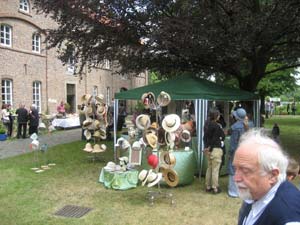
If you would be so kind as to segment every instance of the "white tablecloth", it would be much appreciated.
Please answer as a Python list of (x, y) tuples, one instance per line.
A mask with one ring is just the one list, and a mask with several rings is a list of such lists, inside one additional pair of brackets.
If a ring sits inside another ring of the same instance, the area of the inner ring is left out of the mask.
[(80, 125), (79, 117), (77, 116), (72, 116), (74, 117), (60, 118), (56, 118), (52, 121), (52, 125), (55, 127), (69, 128), (72, 127), (79, 127)]

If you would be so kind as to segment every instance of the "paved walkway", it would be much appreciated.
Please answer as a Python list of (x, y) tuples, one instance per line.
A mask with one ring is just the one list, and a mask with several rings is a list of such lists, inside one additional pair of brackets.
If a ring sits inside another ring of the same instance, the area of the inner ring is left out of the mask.
[[(50, 147), (55, 145), (67, 143), (76, 141), (81, 140), (81, 128), (76, 128), (74, 129), (62, 130), (49, 134), (44, 134), (40, 136), (39, 135), (39, 140), (40, 144), (46, 144)], [(29, 138), (25, 139), (16, 139), (12, 140), (0, 141), (0, 159), (11, 157), (29, 152), (29, 148), (30, 144), (33, 141)]]

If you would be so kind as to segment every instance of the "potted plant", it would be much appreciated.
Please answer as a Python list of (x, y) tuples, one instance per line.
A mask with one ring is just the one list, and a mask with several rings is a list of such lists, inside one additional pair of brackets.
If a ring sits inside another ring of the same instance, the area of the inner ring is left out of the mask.
[(6, 131), (1, 123), (0, 128), (0, 141), (5, 141), (7, 138)]

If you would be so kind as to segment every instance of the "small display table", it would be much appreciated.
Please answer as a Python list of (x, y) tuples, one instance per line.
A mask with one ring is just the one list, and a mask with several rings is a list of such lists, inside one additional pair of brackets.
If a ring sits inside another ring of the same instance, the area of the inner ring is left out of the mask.
[(108, 171), (103, 168), (102, 167), (99, 178), (99, 182), (104, 184), (105, 187), (108, 188), (119, 190), (126, 190), (128, 189), (137, 187), (138, 179), (138, 173), (140, 173), (136, 170), (133, 170), (122, 172), (119, 171), (115, 172)]

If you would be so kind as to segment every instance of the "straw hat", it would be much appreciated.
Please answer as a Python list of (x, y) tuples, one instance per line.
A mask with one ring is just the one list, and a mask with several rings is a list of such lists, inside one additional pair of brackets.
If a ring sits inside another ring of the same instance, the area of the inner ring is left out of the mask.
[(91, 125), (93, 122), (94, 121), (90, 118), (87, 118), (87, 119), (83, 121), (83, 125), (82, 126), (84, 129)]
[(98, 105), (97, 108), (97, 114), (101, 116), (103, 116), (106, 112), (106, 107), (103, 105)]
[(104, 99), (105, 99), (103, 94), (99, 94), (98, 96), (95, 96), (96, 101), (100, 102), (101, 103), (105, 103)]
[(187, 130), (183, 130), (180, 135), (180, 139), (184, 142), (187, 143), (191, 141), (191, 135), (189, 131)]
[(156, 135), (152, 133), (148, 133), (147, 135), (146, 133), (146, 137), (145, 135), (147, 143), (154, 149), (158, 148), (157, 147), (157, 141), (158, 139)]
[(146, 186), (151, 187), (157, 184), (162, 178), (162, 173), (155, 173), (151, 171), (151, 174), (150, 172), (147, 178), (148, 185)]
[(91, 132), (89, 130), (85, 130), (84, 132), (84, 136), (85, 136), (87, 140), (90, 140), (92, 135), (91, 136)]
[(160, 161), (162, 165), (166, 165), (168, 168), (173, 167), (174, 167), (176, 163), (176, 159), (175, 155), (167, 151), (163, 151), (165, 152), (161, 152), (160, 155)]
[(106, 151), (107, 150), (107, 146), (105, 144), (101, 144), (100, 147), (103, 151)]
[(148, 93), (144, 93), (141, 98), (143, 104), (146, 109), (150, 108), (152, 104), (153, 106), (155, 103), (155, 96), (153, 92), (146, 92)]
[(157, 101), (160, 106), (166, 106), (171, 102), (171, 98), (169, 94), (163, 91), (160, 91), (162, 92), (158, 95), (157, 100)]
[(100, 135), (99, 137), (104, 140), (105, 139), (107, 138), (106, 130), (103, 128), (101, 128), (99, 129)]
[(180, 117), (178, 115), (174, 114), (170, 114), (168, 115), (163, 119), (162, 123), (162, 127), (163, 127), (165, 131), (169, 132), (173, 132), (177, 130), (180, 126), (181, 122), (180, 124)]
[(149, 116), (145, 114), (143, 114), (139, 115), (136, 119), (136, 124), (137, 128), (141, 130), (145, 130), (145, 129), (149, 128), (151, 123), (150, 118)]
[(151, 169), (149, 170), (143, 170), (139, 173), (138, 177), (141, 182), (142, 182), (142, 186), (144, 186), (146, 184), (147, 180), (147, 179), (149, 175), (152, 171)]
[(82, 150), (88, 152), (92, 152), (93, 150), (92, 145), (91, 147), (91, 143), (86, 143), (85, 148)]
[(93, 115), (93, 109), (91, 105), (87, 105), (89, 106), (85, 106), (83, 110), (87, 117)]
[(101, 149), (99, 144), (95, 144), (94, 147), (94, 148), (92, 152), (93, 153), (100, 153), (104, 151)]
[(86, 103), (90, 102), (90, 101), (92, 97), (90, 94), (86, 94), (81, 97), (81, 102), (88, 102)]
[(168, 185), (171, 187), (176, 187), (178, 185), (179, 181), (179, 177), (177, 173), (174, 169), (166, 168), (163, 169), (163, 174), (164, 180), (167, 184)]

